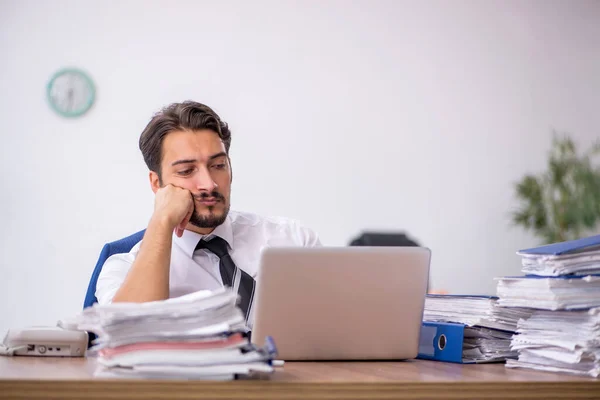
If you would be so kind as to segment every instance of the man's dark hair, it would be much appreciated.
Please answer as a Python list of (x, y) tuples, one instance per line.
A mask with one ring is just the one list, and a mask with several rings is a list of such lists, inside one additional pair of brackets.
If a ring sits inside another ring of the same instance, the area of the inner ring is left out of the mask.
[(146, 164), (150, 170), (155, 172), (161, 177), (162, 143), (165, 137), (171, 132), (181, 130), (189, 130), (193, 131), (206, 129), (211, 130), (218, 134), (224, 145), (228, 155), (231, 141), (231, 133), (227, 124), (209, 107), (203, 104), (191, 101), (186, 101), (181, 103), (174, 103), (164, 108), (159, 113), (155, 114), (142, 133), (139, 140), (139, 147), (143, 155)]

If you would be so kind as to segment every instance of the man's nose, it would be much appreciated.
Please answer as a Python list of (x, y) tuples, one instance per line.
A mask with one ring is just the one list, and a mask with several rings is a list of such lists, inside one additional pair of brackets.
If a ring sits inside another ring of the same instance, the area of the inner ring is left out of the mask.
[(195, 182), (197, 191), (205, 191), (212, 192), (217, 186), (212, 177), (209, 171), (206, 167), (202, 167), (197, 174)]

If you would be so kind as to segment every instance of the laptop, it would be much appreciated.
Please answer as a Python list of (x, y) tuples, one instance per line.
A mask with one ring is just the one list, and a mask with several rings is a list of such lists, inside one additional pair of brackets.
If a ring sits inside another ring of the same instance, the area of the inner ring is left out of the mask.
[(252, 342), (262, 346), (267, 336), (272, 337), (278, 351), (278, 358), (284, 360), (398, 360), (415, 358), (418, 353), (419, 339), (428, 280), (431, 253), (429, 249), (421, 247), (347, 247), (283, 248), (266, 248), (262, 254), (257, 280), (255, 297), (253, 305), (254, 318)]

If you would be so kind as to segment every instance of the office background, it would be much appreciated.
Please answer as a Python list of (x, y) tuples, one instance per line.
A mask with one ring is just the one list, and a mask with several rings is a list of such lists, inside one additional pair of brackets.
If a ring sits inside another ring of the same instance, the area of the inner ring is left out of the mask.
[[(454, 293), (495, 293), (494, 277), (519, 273), (518, 249), (539, 243), (536, 237), (510, 225), (510, 213), (516, 205), (512, 184), (526, 173), (543, 170), (553, 130), (569, 132), (584, 147), (600, 135), (600, 2), (596, 1), (200, 1), (68, 1), (0, 0), (0, 169), (0, 275), (0, 333), (11, 327), (51, 324), (80, 310), (89, 278), (103, 244), (144, 228), (153, 209), (153, 197), (137, 142), (140, 133), (153, 113), (170, 102), (192, 99), (211, 105), (232, 127), (233, 208), (262, 214), (295, 217), (319, 232), (324, 245), (345, 245), (363, 230), (402, 231), (433, 250), (430, 286)], [(52, 74), (67, 65), (86, 69), (97, 86), (97, 102), (85, 116), (72, 120), (59, 117), (49, 106), (44, 91)]]

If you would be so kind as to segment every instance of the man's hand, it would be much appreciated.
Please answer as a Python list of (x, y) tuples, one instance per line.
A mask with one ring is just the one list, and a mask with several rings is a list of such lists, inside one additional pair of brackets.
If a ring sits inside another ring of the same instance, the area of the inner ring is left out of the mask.
[(192, 194), (189, 190), (171, 185), (167, 185), (156, 192), (154, 212), (146, 230), (138, 253), (130, 268), (124, 281), (112, 299), (113, 302), (144, 302), (169, 299), (170, 291), (169, 281), (173, 231), (181, 237), (194, 211), (194, 202)]
[(154, 217), (167, 222), (175, 232), (178, 237), (181, 237), (194, 211), (194, 203), (192, 193), (188, 190), (169, 184), (155, 192), (155, 198)]

